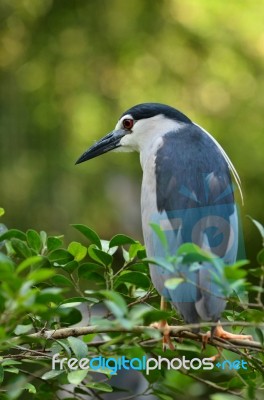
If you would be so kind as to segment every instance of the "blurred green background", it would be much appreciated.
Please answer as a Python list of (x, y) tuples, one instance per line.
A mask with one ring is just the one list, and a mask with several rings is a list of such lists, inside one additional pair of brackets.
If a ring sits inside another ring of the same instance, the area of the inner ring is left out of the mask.
[(255, 229), (245, 216), (249, 214), (263, 222), (263, 185), (264, 165), (263, 161), (264, 141), (263, 136), (264, 92), (264, 2), (256, 0), (50, 0), (0, 0), (1, 31), (0, 68), (1, 73), (0, 122), (0, 205), (7, 210), (3, 222), (10, 228), (46, 230), (50, 234), (65, 233), (68, 241), (76, 235), (69, 223), (83, 223), (95, 229), (104, 239), (121, 232), (142, 239), (139, 210), (141, 173), (137, 154), (109, 154), (77, 166), (73, 165), (77, 158), (96, 140), (112, 129), (122, 112), (140, 102), (162, 102), (176, 107), (213, 134), (225, 149), (240, 174), (244, 196), (244, 205), (241, 209), (248, 257), (252, 257), (262, 244)]

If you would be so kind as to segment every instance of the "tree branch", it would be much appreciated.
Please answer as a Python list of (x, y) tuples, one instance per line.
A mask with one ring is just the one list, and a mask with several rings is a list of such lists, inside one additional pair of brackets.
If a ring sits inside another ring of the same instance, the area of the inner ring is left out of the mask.
[[(121, 326), (116, 326), (103, 328), (100, 326), (93, 326), (77, 327), (57, 329), (58, 330), (45, 330), (43, 329), (39, 332), (26, 336), (32, 338), (42, 338), (48, 340), (64, 339), (72, 336), (76, 337), (89, 334), (99, 333), (109, 333), (113, 332), (137, 334), (147, 334), (151, 337), (151, 332), (156, 333), (157, 329), (149, 326), (136, 326), (130, 329), (127, 329)], [(214, 338), (209, 338), (208, 343), (214, 346), (222, 347), (226, 349), (233, 350), (243, 348), (264, 352), (264, 349), (260, 342), (245, 340), (235, 340), (235, 339), (227, 341), (218, 337), (212, 337)], [(194, 333), (190, 331), (190, 329), (216, 326), (218, 323), (202, 323), (198, 324), (192, 324), (180, 326), (170, 326), (170, 337), (192, 339), (202, 343), (204, 336), (200, 333)], [(264, 324), (256, 324), (248, 323), (243, 321), (239, 322), (224, 322), (220, 324), (223, 326), (230, 326), (253, 327), (264, 328)], [(161, 334), (163, 333), (163, 329), (158, 329)]]

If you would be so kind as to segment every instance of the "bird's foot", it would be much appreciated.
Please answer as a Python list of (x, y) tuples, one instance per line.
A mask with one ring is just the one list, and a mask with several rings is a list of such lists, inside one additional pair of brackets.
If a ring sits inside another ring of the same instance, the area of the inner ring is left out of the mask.
[(163, 351), (166, 351), (167, 347), (168, 348), (173, 351), (174, 349), (175, 351), (175, 347), (171, 340), (170, 333), (170, 327), (167, 322), (168, 321), (163, 320), (162, 321), (156, 322), (150, 325), (152, 327), (163, 331), (163, 336), (162, 345)]
[(247, 340), (252, 341), (253, 339), (251, 335), (238, 334), (234, 334), (224, 330), (221, 325), (218, 325), (215, 330), (214, 332), (214, 336), (222, 338), (222, 339), (231, 340), (235, 339), (236, 340)]
[[(234, 334), (224, 330), (222, 326), (220, 324), (218, 325), (217, 325), (213, 332), (213, 336), (221, 338), (227, 340), (234, 340), (232, 339), (239, 340), (247, 340), (252, 341), (253, 339), (251, 335), (238, 334)], [(211, 331), (206, 332), (208, 333), (202, 334), (202, 340), (203, 348), (205, 348), (209, 339), (212, 336)]]
[[(232, 339), (239, 340), (247, 340), (252, 341), (253, 339), (251, 335), (235, 334), (229, 332), (224, 330), (223, 328), (220, 324), (214, 329), (213, 336), (221, 338), (227, 340), (234, 340)], [(211, 331), (208, 331), (208, 332), (202, 335), (202, 349), (204, 350), (208, 342), (209, 338), (213, 337), (212, 336)], [(215, 356), (209, 357), (214, 361), (220, 357), (222, 349), (218, 348), (218, 352)]]

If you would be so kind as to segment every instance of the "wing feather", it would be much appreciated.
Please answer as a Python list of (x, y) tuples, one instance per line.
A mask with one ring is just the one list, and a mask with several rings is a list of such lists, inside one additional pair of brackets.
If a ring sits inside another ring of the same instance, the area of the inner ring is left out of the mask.
[[(157, 207), (161, 221), (167, 218), (167, 227), (165, 231), (169, 245), (169, 251), (173, 255), (182, 243), (193, 242), (223, 258), (228, 263), (235, 262), (238, 244), (237, 214), (230, 171), (234, 172), (235, 180), (239, 182), (233, 166), (226, 154), (218, 143), (210, 135), (195, 124), (189, 124), (176, 131), (170, 132), (163, 137), (163, 143), (158, 150), (155, 162)], [(181, 284), (173, 290), (164, 289), (164, 293), (174, 304), (182, 314), (186, 322), (196, 322), (199, 317), (205, 320), (217, 320), (225, 306), (225, 300), (219, 296), (218, 287), (210, 280), (210, 270), (213, 266), (208, 263), (201, 267), (199, 271), (191, 272), (186, 264), (179, 266), (175, 274), (161, 274), (161, 269), (152, 270), (155, 282), (164, 281), (172, 276), (185, 276), (190, 283), (186, 282)], [(175, 229), (175, 220), (179, 221)]]

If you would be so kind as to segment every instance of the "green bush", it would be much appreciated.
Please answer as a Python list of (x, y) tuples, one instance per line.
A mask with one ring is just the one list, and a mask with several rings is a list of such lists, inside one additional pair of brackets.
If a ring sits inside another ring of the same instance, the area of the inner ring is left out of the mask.
[[(107, 393), (119, 391), (111, 382), (114, 372), (118, 375), (116, 360), (123, 357), (130, 361), (134, 358), (134, 369), (142, 368), (139, 360), (156, 359), (160, 357), (203, 360), (217, 353), (215, 346), (222, 347), (221, 361), (245, 360), (248, 369), (240, 368), (214, 369), (207, 371), (192, 368), (168, 369), (164, 361), (159, 369), (140, 372), (147, 383), (147, 388), (142, 395), (153, 394), (157, 399), (168, 400), (185, 398), (193, 399), (230, 400), (238, 398), (263, 399), (263, 305), (262, 300), (264, 273), (264, 249), (260, 251), (257, 258), (259, 265), (251, 269), (244, 269), (245, 262), (239, 262), (228, 268), (221, 268), (222, 274), (219, 283), (228, 299), (228, 305), (222, 320), (236, 333), (246, 329), (258, 341), (228, 342), (214, 338), (209, 341), (205, 349), (201, 347), (202, 336), (188, 330), (174, 310), (160, 311), (159, 298), (151, 284), (144, 246), (131, 238), (120, 234), (108, 241), (100, 239), (96, 233), (83, 224), (73, 225), (77, 236), (83, 239), (65, 246), (62, 236), (48, 236), (43, 230), (39, 233), (32, 229), (25, 232), (15, 229), (6, 229), (2, 223), (0, 239), (0, 351), (0, 398), (6, 400), (19, 398), (44, 400), (60, 398), (56, 393), (60, 390), (66, 390), (68, 400), (82, 398), (81, 395), (102, 399)], [(112, 365), (94, 371), (79, 369), (71, 370), (65, 362), (62, 369), (52, 369), (52, 358), (56, 353), (59, 358), (83, 358), (112, 359)], [(179, 249), (174, 259), (162, 260), (166, 268), (178, 261), (192, 263), (192, 268), (197, 268), (197, 262), (213, 256), (188, 243)], [(160, 330), (153, 328), (150, 323), (166, 318), (173, 327), (171, 334), (176, 346), (175, 350), (162, 351)], [(248, 291), (250, 300), (240, 299), (241, 288)], [(165, 283), (173, 287), (180, 283), (179, 277)], [(264, 229), (258, 222), (254, 221), (258, 228), (264, 241)], [(200, 323), (202, 330), (207, 330), (212, 324)], [(162, 232), (153, 226), (162, 241)], [(133, 394), (128, 394), (127, 398), (133, 398)], [(5, 213), (0, 208), (0, 216)], [(161, 260), (151, 260), (160, 264)]]

